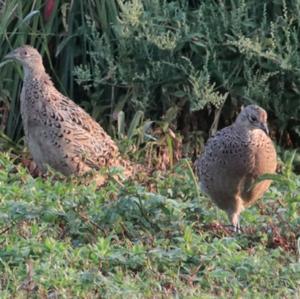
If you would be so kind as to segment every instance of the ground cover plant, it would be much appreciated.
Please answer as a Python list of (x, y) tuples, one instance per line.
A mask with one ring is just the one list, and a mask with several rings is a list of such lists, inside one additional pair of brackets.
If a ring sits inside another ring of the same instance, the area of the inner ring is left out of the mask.
[(299, 249), (299, 196), (300, 178), (287, 169), (280, 175), (263, 200), (256, 206), (244, 212), (242, 218), (243, 233), (237, 236), (221, 224), (227, 224), (226, 215), (216, 209), (209, 200), (200, 194), (188, 161), (184, 160), (168, 173), (155, 172), (147, 183), (127, 182), (121, 185), (118, 181), (110, 180), (107, 185), (99, 190), (94, 186), (85, 186), (72, 179), (59, 178), (55, 173), (46, 178), (33, 178), (20, 164), (15, 164), (8, 154), (0, 155), (0, 240), (1, 298), (48, 298), (183, 298), (241, 297), (246, 298), (295, 298), (299, 296), (300, 278)]

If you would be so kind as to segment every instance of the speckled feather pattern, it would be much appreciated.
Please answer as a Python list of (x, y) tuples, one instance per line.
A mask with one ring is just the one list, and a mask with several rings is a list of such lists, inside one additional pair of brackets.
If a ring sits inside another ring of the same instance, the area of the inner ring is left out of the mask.
[(130, 175), (132, 171), (131, 163), (121, 158), (116, 144), (97, 122), (90, 117), (85, 111), (71, 100), (62, 94), (54, 87), (52, 82), (48, 75), (39, 71), (33, 72), (28, 71), (24, 79), (21, 97), (21, 112), (25, 134), (26, 142), (33, 157), (39, 168), (44, 172), (47, 164), (65, 175), (81, 175), (93, 169), (99, 169), (105, 166), (121, 166), (125, 168), (125, 172)]
[(236, 122), (230, 126), (226, 127), (218, 132), (208, 140), (204, 152), (198, 159), (195, 164), (200, 181), (201, 188), (203, 192), (208, 194), (217, 205), (220, 208), (228, 212), (230, 218), (232, 214), (239, 214), (243, 209), (251, 205), (259, 199), (269, 187), (271, 180), (262, 181), (253, 187), (253, 182), (261, 175), (267, 173), (274, 173), (276, 169), (276, 152), (273, 144), (270, 138), (262, 129), (253, 127), (241, 126)]

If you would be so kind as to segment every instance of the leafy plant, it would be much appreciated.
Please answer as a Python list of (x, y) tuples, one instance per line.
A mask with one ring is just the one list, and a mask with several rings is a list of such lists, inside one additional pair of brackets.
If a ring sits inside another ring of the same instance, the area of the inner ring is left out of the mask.
[[(48, 296), (87, 298), (100, 296), (106, 298), (118, 297), (124, 298), (129, 296), (133, 298), (158, 296), (171, 297), (205, 296), (209, 298), (219, 296), (269, 297), (293, 297), (299, 290), (300, 272), (297, 253), (297, 241), (295, 237), (299, 227), (299, 201), (295, 201), (294, 211), (298, 213), (298, 217), (289, 212), (289, 208), (282, 205), (282, 196), (287, 199), (295, 192), (286, 185), (276, 183), (263, 201), (266, 203), (243, 212), (245, 233), (236, 236), (217, 226), (216, 211), (209, 200), (201, 195), (188, 161), (183, 161), (165, 175), (159, 172), (151, 176), (151, 189), (156, 188), (156, 193), (135, 182), (126, 182), (122, 187), (114, 179), (98, 191), (94, 185), (83, 186), (74, 179), (33, 179), (21, 165), (15, 165), (8, 154), (0, 154), (0, 263), (1, 281), (0, 290), (1, 298), (43, 297)], [(289, 177), (295, 176), (295, 183), (299, 189), (299, 178), (290, 172)], [(220, 222), (227, 221), (225, 215), (217, 215)]]
[[(209, 127), (207, 113), (201, 114), (205, 121), (191, 124), (197, 111), (221, 106), (226, 101), (221, 119), (222, 124), (232, 122), (232, 115), (227, 113), (230, 103), (234, 106), (256, 102), (268, 110), (272, 125), (277, 128), (279, 143), (297, 145), (299, 138), (299, 121), (298, 88), (299, 78), (298, 23), (299, 5), (294, 1), (246, 1), (241, 0), (227, 1), (172, 1), (160, 0), (110, 1), (68, 2), (55, 0), (56, 6), (48, 8), (51, 1), (35, 1), (32, 5), (26, 1), (8, 1), (1, 11), (1, 47), (0, 56), (4, 56), (13, 48), (25, 43), (34, 45), (41, 51), (47, 68), (59, 89), (77, 101), (111, 133), (115, 131), (114, 116), (123, 110), (126, 116), (126, 127), (137, 111), (143, 111), (145, 119), (158, 120), (172, 107), (176, 106), (181, 112), (173, 121), (174, 128), (184, 131), (184, 143), (189, 137), (189, 133), (194, 134)], [(15, 141), (22, 136), (18, 100), (20, 92), (19, 77), (22, 71), (15, 72), (10, 64), (1, 67), (0, 101), (10, 112), (5, 120), (5, 133)], [(74, 77), (79, 85), (74, 84)]]

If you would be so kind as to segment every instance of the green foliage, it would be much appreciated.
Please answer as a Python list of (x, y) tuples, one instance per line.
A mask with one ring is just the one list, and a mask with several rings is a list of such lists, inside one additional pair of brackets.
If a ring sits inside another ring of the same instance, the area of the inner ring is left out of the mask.
[[(55, 1), (55, 5), (51, 14), (47, 18), (45, 11), (45, 1), (38, 0), (33, 2), (12, 0), (13, 1), (5, 1), (5, 4), (0, 12), (0, 54), (1, 59), (13, 49), (25, 44), (29, 44), (39, 49), (43, 57), (46, 66), (57, 86), (63, 92), (73, 97), (74, 89), (74, 81), (72, 69), (74, 68), (75, 60), (80, 55), (80, 62), (85, 62), (85, 54), (83, 50), (85, 45), (85, 37), (82, 26), (80, 14), (84, 15), (85, 11), (81, 10), (80, 2), (75, 2), (72, 6), (66, 1)], [(3, 61), (0, 65), (1, 69), (0, 80), (0, 108), (3, 106), (10, 111), (8, 120), (4, 120), (2, 115), (0, 115), (0, 120), (5, 127), (5, 132), (11, 139), (18, 140), (22, 135), (22, 128), (19, 110), (19, 99), (21, 88), (21, 70), (20, 66), (15, 67), (13, 63), (7, 64)], [(74, 46), (79, 35), (81, 46), (80, 50)]]
[[(126, 114), (126, 125), (133, 117), (137, 110), (143, 111), (146, 119), (159, 120), (168, 109), (175, 106), (185, 113), (201, 110), (205, 107), (221, 106), (224, 101), (245, 104), (252, 102), (260, 104), (270, 112), (270, 118), (282, 135), (286, 130), (294, 136), (299, 137), (299, 72), (300, 60), (298, 43), (300, 7), (298, 1), (247, 1), (241, 0), (223, 1), (198, 1), (136, 0), (126, 1), (108, 0), (79, 2), (57, 1), (52, 13), (46, 19), (43, 1), (36, 1), (32, 4), (27, 1), (15, 1), (8, 1), (0, 13), (0, 41), (1, 47), (0, 54), (1, 58), (11, 49), (25, 43), (38, 47), (43, 55), (47, 68), (56, 82), (58, 88), (76, 100), (112, 133), (115, 126), (114, 115), (123, 110)], [(10, 112), (5, 131), (10, 138), (17, 140), (21, 135), (21, 127), (18, 98), (20, 93), (20, 67), (16, 73), (8, 64), (2, 65), (0, 79), (0, 105), (8, 106)], [(189, 117), (185, 117), (185, 122), (179, 117), (172, 121), (181, 128), (189, 125)], [(225, 115), (225, 121), (231, 121), (231, 116)], [(74, 84), (74, 75), (77, 82), (83, 89)], [(187, 106), (188, 110), (181, 110)]]
[[(74, 179), (40, 178), (34, 179), (7, 154), (0, 153), (0, 298), (46, 297), (75, 298), (150, 298), (157, 297), (214, 298), (218, 297), (251, 298), (284, 298), (299, 297), (300, 282), (299, 254), (300, 200), (299, 195), (300, 177), (292, 172), (292, 162), (298, 158), (296, 154), (283, 154), (285, 163), (281, 175), (272, 176), (274, 183), (262, 201), (242, 214), (243, 234), (237, 236), (220, 229), (216, 218), (222, 223), (227, 223), (226, 215), (214, 207), (209, 200), (201, 195), (189, 161), (181, 160), (171, 172), (163, 175), (158, 171), (149, 178), (149, 188), (133, 182), (126, 182), (123, 186), (113, 180), (99, 191), (93, 186), (83, 186)], [(138, 155), (141, 144), (146, 155), (161, 152), (161, 156), (149, 155), (151, 162), (165, 155), (169, 160), (160, 163), (174, 165), (176, 161), (178, 136), (172, 130), (180, 123), (183, 111), (188, 114), (182, 127), (188, 125), (190, 113), (212, 107), (220, 107), (225, 100), (234, 104), (255, 102), (267, 109), (273, 122), (282, 134), (285, 130), (299, 137), (300, 128), (299, 83), (299, 1), (280, 0), (264, 1), (224, 0), (220, 1), (142, 0), (57, 1), (50, 16), (45, 17), (44, 6), (48, 1), (25, 1), (10, 0), (0, 11), (0, 57), (26, 42), (40, 49), (47, 68), (59, 89), (77, 101), (119, 139), (120, 147)], [(0, 83), (0, 111), (9, 111), (7, 120), (4, 112), (0, 116), (1, 127), (10, 138), (0, 133), (0, 149), (20, 151), (20, 145), (13, 143), (22, 136), (19, 109), (20, 80), (21, 68), (1, 62)], [(197, 130), (188, 135), (202, 137)], [(229, 121), (231, 116), (225, 115), (225, 122)]]
[[(115, 298), (192, 297), (214, 298), (219, 297), (268, 298), (299, 297), (300, 270), (299, 265), (300, 243), (299, 235), (300, 219), (299, 176), (292, 172), (292, 162), (298, 158), (296, 154), (283, 154), (285, 163), (281, 175), (272, 176), (274, 183), (262, 202), (242, 214), (243, 235), (235, 236), (218, 227), (216, 217), (222, 223), (227, 223), (226, 215), (218, 210), (200, 193), (189, 161), (183, 160), (170, 172), (163, 175), (159, 171), (149, 178), (149, 189), (132, 181), (121, 185), (112, 179), (101, 191), (92, 186), (83, 186), (73, 179), (41, 178), (34, 179), (7, 154), (0, 153), (0, 298), (48, 297), (75, 298)], [(142, 0), (56, 1), (52, 12), (47, 18), (43, 8), (48, 1), (25, 1), (10, 0), (0, 10), (0, 57), (26, 42), (40, 49), (47, 68), (59, 89), (77, 101), (119, 139), (120, 147), (139, 155), (138, 148), (143, 144), (145, 153), (161, 153), (161, 156), (149, 155), (151, 161), (166, 156), (169, 160), (159, 162), (171, 165), (176, 163), (178, 137), (172, 130), (180, 123), (183, 111), (188, 114), (182, 127), (188, 125), (190, 113), (212, 107), (220, 107), (225, 100), (234, 104), (255, 102), (267, 109), (273, 122), (282, 134), (285, 130), (299, 137), (300, 128), (299, 83), (299, 1), (280, 0), (264, 1), (224, 0), (220, 1)], [(0, 147), (2, 151), (13, 148), (16, 153), (21, 150), (19, 145), (14, 143), (22, 137), (19, 104), (21, 68), (1, 62), (0, 83), (0, 124), (9, 138), (0, 133)], [(189, 136), (200, 136), (197, 130)], [(224, 115), (226, 122), (231, 116)], [(4, 111), (9, 111), (7, 120)]]
[(118, 145), (122, 153), (126, 151), (132, 153), (136, 153), (140, 155), (141, 153), (140, 147), (147, 142), (150, 142), (155, 139), (150, 133), (150, 131), (153, 121), (148, 120), (144, 120), (144, 113), (141, 111), (137, 111), (134, 115), (126, 131), (126, 127), (125, 114), (123, 111), (119, 111), (117, 118), (117, 132), (116, 134), (119, 141)]
[(141, 109), (148, 116), (158, 118), (174, 104), (180, 107), (187, 102), (191, 111), (200, 110), (209, 105), (220, 106), (228, 96), (233, 103), (237, 101), (244, 103), (254, 102), (260, 104), (270, 112), (281, 134), (287, 129), (298, 135), (300, 114), (299, 105), (299, 49), (298, 44), (300, 7), (298, 2), (290, 1), (229, 1), (203, 1), (194, 7), (186, 1), (138, 1), (117, 1), (119, 8), (118, 14), (114, 14), (110, 34), (100, 32), (95, 20), (88, 19), (90, 50), (89, 55), (90, 63), (76, 68), (75, 72), (78, 82), (87, 89), (90, 97), (99, 99), (99, 95), (104, 95), (101, 107), (109, 107), (110, 111), (126, 110), (127, 114), (132, 110)]
[[(15, 166), (7, 154), (0, 154), (0, 265), (1, 279), (0, 292), (1, 298), (45, 297), (53, 295), (62, 298), (111, 298), (196, 297), (213, 298), (217, 297), (270, 298), (295, 297), (299, 291), (300, 272), (295, 234), (299, 232), (299, 221), (300, 201), (291, 195), (296, 191), (278, 180), (260, 205), (263, 214), (258, 213), (256, 206), (243, 213), (243, 225), (245, 233), (238, 235), (225, 234), (224, 230), (213, 230), (217, 212), (208, 199), (199, 195), (198, 186), (187, 163), (183, 162), (165, 177), (158, 173), (151, 177), (152, 185), (156, 186), (157, 193), (151, 192), (137, 183), (127, 182), (122, 187), (115, 181), (111, 181), (99, 191), (93, 186), (82, 186), (73, 179), (58, 180), (50, 177), (47, 181), (40, 178), (34, 179), (20, 166)], [(283, 177), (295, 178), (295, 189), (300, 187), (299, 176), (284, 172)], [(226, 223), (225, 214), (219, 213), (220, 221)], [(290, 204), (295, 204), (294, 215), (290, 212)], [(277, 245), (276, 241), (283, 241)]]
[(225, 101), (227, 94), (222, 94), (216, 90), (215, 83), (211, 82), (208, 67), (208, 60), (209, 54), (201, 55), (197, 62), (190, 58), (187, 49), (192, 37), (196, 33), (191, 30), (188, 5), (183, 2), (153, 1), (128, 1), (124, 3), (118, 0), (119, 8), (119, 16), (113, 23), (111, 34), (114, 38), (109, 37), (105, 34), (100, 34), (95, 21), (87, 20), (90, 32), (90, 43), (92, 49), (89, 53), (91, 64), (75, 68), (75, 74), (78, 82), (88, 91), (89, 97), (98, 99), (99, 95), (109, 94), (112, 96), (103, 97), (102, 106), (107, 107), (117, 112), (126, 108), (127, 113), (139, 109), (145, 112), (147, 116), (157, 119), (172, 106), (177, 103), (189, 103), (191, 111), (203, 109), (208, 104), (219, 106)]

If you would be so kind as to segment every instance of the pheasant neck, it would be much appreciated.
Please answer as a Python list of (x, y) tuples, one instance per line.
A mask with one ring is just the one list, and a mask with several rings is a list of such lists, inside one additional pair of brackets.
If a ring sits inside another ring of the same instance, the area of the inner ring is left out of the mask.
[(36, 78), (38, 79), (44, 77), (46, 73), (43, 65), (37, 65), (33, 68), (27, 67), (29, 66), (24, 67), (24, 80), (31, 80), (32, 78)]

